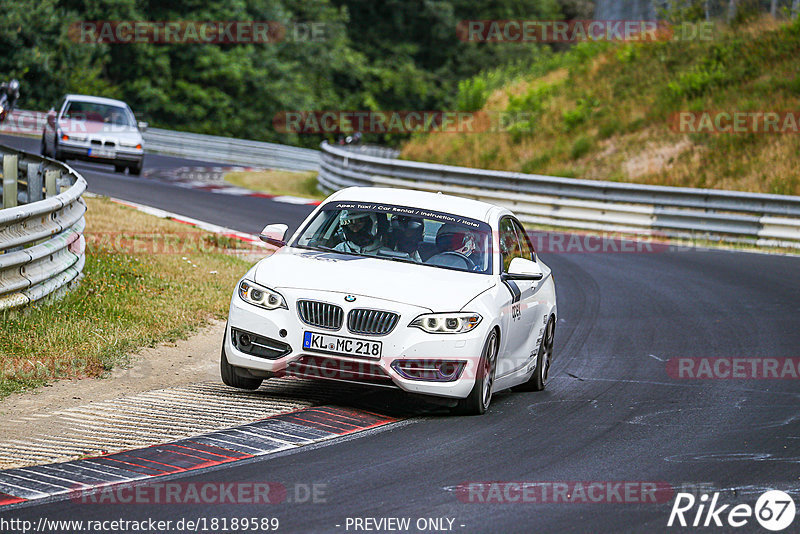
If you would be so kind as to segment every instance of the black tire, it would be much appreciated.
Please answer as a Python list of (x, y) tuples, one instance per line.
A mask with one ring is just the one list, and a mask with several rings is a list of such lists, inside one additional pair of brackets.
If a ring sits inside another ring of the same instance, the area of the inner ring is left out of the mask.
[(221, 351), (220, 364), (220, 370), (221, 378), (224, 384), (235, 388), (249, 390), (257, 390), (260, 386), (263, 380), (256, 378), (249, 378), (240, 376), (236, 371), (236, 367), (229, 364), (226, 357), (223, 337), (223, 346)]
[(492, 390), (496, 369), (496, 362), (499, 344), (499, 340), (496, 328), (492, 329), (484, 345), (476, 375), (475, 385), (467, 398), (459, 400), (454, 412), (463, 415), (481, 415), (486, 412), (491, 402)]
[(553, 354), (553, 349), (555, 325), (555, 321), (552, 315), (547, 324), (544, 335), (537, 354), (537, 360), (536, 369), (528, 381), (511, 389), (517, 391), (541, 391), (545, 389)]
[(114, 164), (114, 166), (115, 172), (120, 173), (124, 173), (127, 167), (124, 165)]
[(143, 162), (140, 162), (132, 166), (128, 167), (130, 176), (131, 175), (138, 176), (141, 174), (143, 167)]

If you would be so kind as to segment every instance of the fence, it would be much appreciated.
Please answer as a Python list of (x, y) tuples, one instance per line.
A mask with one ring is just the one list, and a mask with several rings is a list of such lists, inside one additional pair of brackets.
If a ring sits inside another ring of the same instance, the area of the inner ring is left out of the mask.
[[(207, 161), (299, 171), (314, 171), (319, 169), (319, 151), (279, 144), (153, 128), (149, 128), (142, 133), (146, 152), (167, 154)], [(46, 113), (26, 110), (14, 110), (0, 126), (0, 133), (41, 136), (46, 120)]]
[(0, 215), (0, 310), (22, 306), (63, 290), (80, 277), (85, 262), (84, 217), (86, 206), (81, 196), (86, 189), (86, 181), (68, 166), (50, 159), (18, 151), (0, 144), (3, 182)]
[(751, 242), (759, 246), (777, 246), (800, 247), (800, 197), (717, 190), (656, 186), (564, 178), (499, 171), (493, 171), (400, 160), (359, 153), (323, 143), (319, 182), (323, 189), (336, 190), (351, 186), (378, 186), (397, 187), (447, 193), (494, 203), (512, 209), (524, 223), (572, 228), (647, 234), (661, 234), (674, 237)]

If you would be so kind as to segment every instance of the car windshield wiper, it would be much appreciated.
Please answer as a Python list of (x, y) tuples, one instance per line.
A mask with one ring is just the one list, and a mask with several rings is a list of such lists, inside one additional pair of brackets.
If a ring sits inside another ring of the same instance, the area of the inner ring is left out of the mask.
[(333, 248), (321, 245), (309, 246), (311, 245), (296, 245), (296, 248), (299, 248), (309, 250), (314, 250), (326, 252), (332, 252), (341, 253), (338, 251)]

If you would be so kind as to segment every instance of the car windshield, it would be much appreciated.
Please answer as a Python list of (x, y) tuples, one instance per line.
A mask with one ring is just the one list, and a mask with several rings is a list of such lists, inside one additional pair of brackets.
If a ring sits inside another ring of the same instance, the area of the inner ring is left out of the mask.
[(456, 215), (411, 207), (361, 202), (336, 201), (325, 205), (310, 222), (294, 242), (293, 246), (382, 259), (485, 274), (491, 274), (491, 228), (484, 222)]
[(62, 118), (68, 119), (95, 122), (99, 122), (121, 126), (135, 126), (134, 118), (126, 108), (110, 105), (97, 103), (78, 101), (72, 101), (68, 103)]

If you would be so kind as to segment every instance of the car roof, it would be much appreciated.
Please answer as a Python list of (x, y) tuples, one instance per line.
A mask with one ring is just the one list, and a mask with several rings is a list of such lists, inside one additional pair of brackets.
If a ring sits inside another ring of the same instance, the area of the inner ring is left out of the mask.
[(489, 211), (499, 208), (491, 203), (443, 194), (397, 188), (375, 187), (351, 187), (339, 191), (331, 196), (328, 200), (335, 201), (356, 201), (388, 204), (402, 206), (412, 207), (454, 214), (482, 221), (488, 221)]
[(113, 99), (88, 95), (74, 94), (67, 94), (65, 97), (66, 100), (71, 101), (80, 101), (84, 102), (109, 105), (122, 107), (127, 108), (128, 106), (124, 101)]

